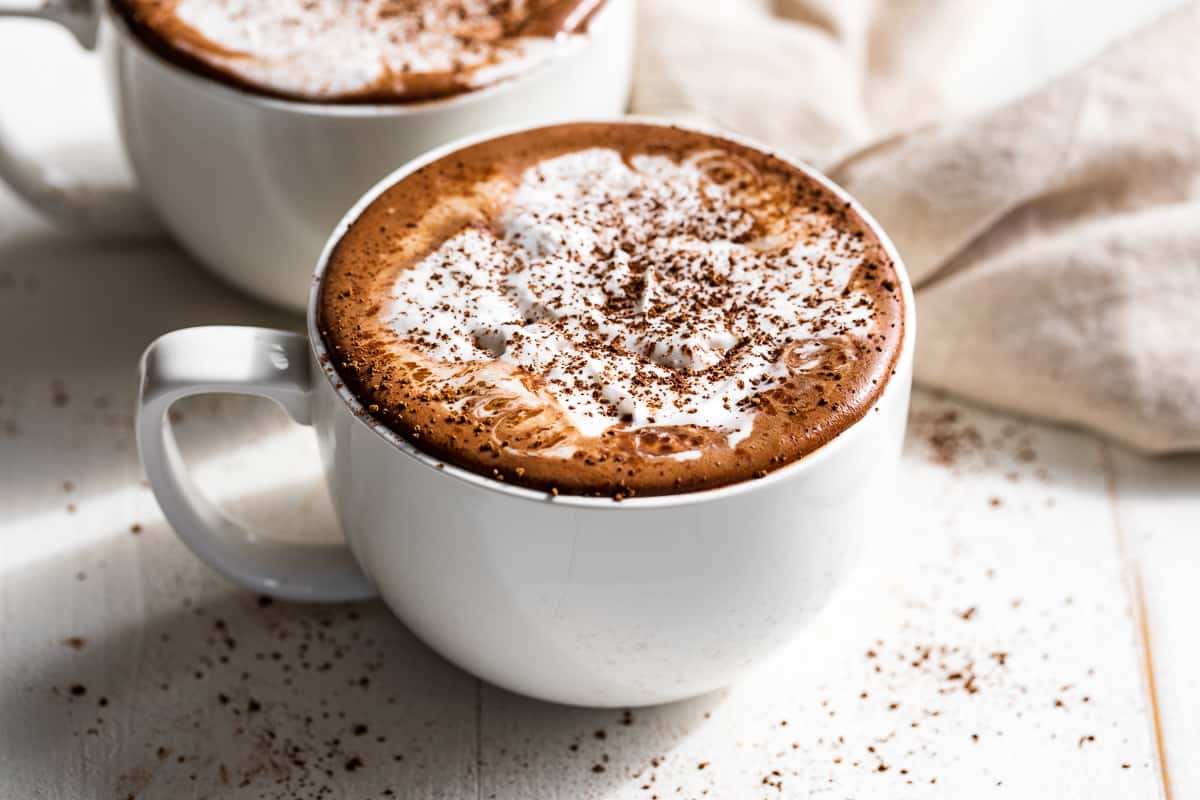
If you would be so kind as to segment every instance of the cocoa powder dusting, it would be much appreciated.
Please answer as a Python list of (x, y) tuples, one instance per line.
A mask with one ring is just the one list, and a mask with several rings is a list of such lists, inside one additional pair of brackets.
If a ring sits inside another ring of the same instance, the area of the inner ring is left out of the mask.
[(350, 228), (333, 253), (321, 294), (320, 326), (332, 372), (362, 400), (362, 413), (434, 456), (499, 481), (550, 491), (625, 499), (698, 490), (765, 476), (827, 442), (872, 409), (892, 370), (903, 334), (903, 306), (894, 266), (877, 236), (849, 204), (791, 165), (731, 141), (678, 129), (638, 124), (576, 124), (539, 129), (472, 146), (407, 176), (377, 199)]

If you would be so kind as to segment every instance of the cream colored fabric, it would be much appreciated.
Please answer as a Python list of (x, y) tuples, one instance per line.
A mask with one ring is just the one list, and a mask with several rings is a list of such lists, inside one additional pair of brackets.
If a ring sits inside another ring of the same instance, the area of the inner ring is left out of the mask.
[(699, 121), (740, 132), (821, 166), (862, 201), (893, 237), (918, 288), (918, 381), (1026, 414), (1087, 426), (1142, 449), (1160, 453), (1200, 449), (1200, 3), (1045, 0), (824, 0), (642, 0), (641, 58), (634, 104), (636, 112)]

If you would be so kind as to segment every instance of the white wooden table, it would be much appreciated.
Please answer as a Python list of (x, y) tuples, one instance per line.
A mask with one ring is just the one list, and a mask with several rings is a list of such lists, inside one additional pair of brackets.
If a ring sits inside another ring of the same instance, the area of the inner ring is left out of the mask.
[[(179, 326), (223, 322), (294, 326), (299, 320), (255, 305), (212, 281), (168, 243), (103, 245), (54, 232), (0, 189), (0, 798), (691, 798), (908, 797), (1187, 798), (1200, 796), (1200, 687), (1195, 615), (1200, 606), (1200, 458), (1149, 461), (1085, 434), (1032, 424), (918, 392), (906, 451), (901, 509), (873, 545), (851, 584), (816, 625), (773, 662), (728, 691), (667, 707), (620, 712), (571, 709), (531, 701), (482, 684), (431, 653), (377, 603), (325, 608), (268, 603), (216, 578), (176, 541), (142, 481), (131, 429), (137, 356), (152, 337)], [(206, 488), (242, 516), (298, 537), (328, 537), (333, 527), (309, 435), (257, 401), (205, 398), (179, 409), (178, 433)], [(44, 110), (46, 95), (73, 98), (29, 125), (29, 143), (94, 172), (121, 174), (103, 126), (103, 104), (91, 84), (71, 85), (81, 72), (65, 69), (4, 84), (4, 101)], [(18, 33), (0, 31), (0, 75), (14, 75)], [(19, 32), (22, 48), (64, 44), (56, 34), (29, 26)]]

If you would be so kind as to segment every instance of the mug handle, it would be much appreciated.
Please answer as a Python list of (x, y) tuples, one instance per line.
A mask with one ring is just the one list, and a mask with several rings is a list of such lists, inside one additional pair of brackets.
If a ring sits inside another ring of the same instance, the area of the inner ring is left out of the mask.
[(284, 599), (315, 602), (340, 602), (368, 598), (378, 593), (345, 545), (296, 544), (271, 541), (236, 523), (197, 490), (182, 460), (167, 415), (175, 401), (195, 394), (218, 393), (256, 395), (274, 400), (298, 423), (310, 425), (310, 364), (307, 339), (299, 334), (253, 327), (213, 326), (178, 330), (159, 337), (146, 350), (141, 361), (141, 379), (136, 429), (140, 456), (153, 491), (169, 522), (194, 554), (230, 580), (252, 590)]
[[(136, 190), (127, 187), (90, 185), (49, 165), (37, 162), (18, 152), (6, 130), (5, 121), (0, 115), (0, 179), (31, 206), (48, 218), (70, 229), (105, 237), (139, 237), (158, 233), (161, 229), (152, 213)], [(99, 27), (99, 13), (94, 0), (0, 0), (0, 17), (44, 19), (59, 23), (70, 31), (82, 46), (90, 50), (95, 49)]]

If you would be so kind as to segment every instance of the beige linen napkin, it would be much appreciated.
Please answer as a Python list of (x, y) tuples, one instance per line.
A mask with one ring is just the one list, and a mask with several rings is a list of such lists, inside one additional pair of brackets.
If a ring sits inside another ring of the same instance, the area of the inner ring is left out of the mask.
[(1036, 0), (990, 3), (953, 0), (643, 0), (636, 112), (701, 121), (740, 132), (819, 165), (857, 196), (891, 233), (918, 288), (917, 381), (1015, 411), (1090, 427), (1149, 452), (1200, 450), (1200, 3)]

